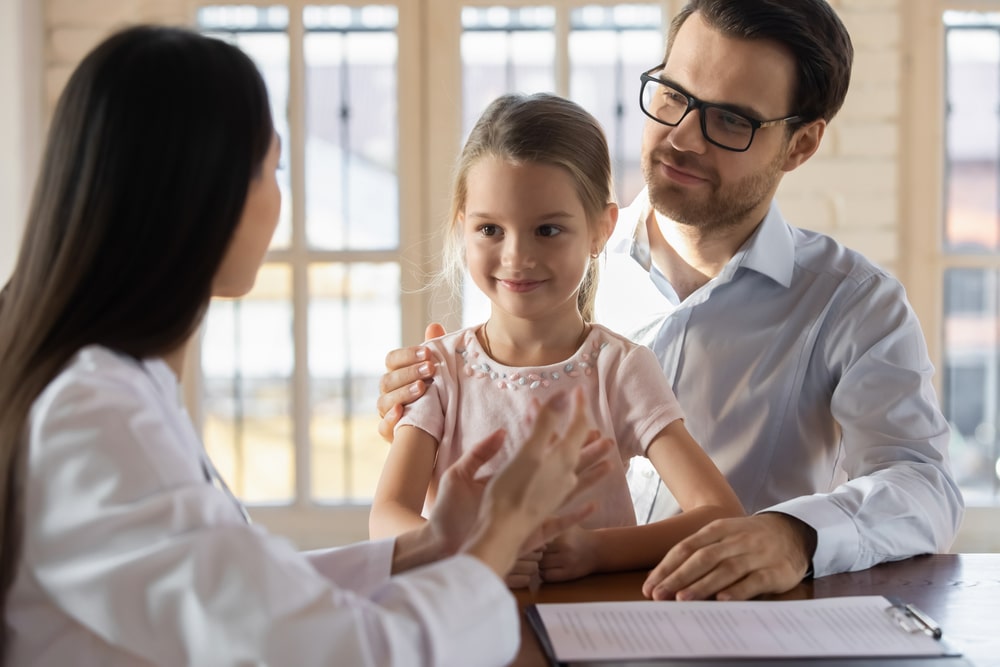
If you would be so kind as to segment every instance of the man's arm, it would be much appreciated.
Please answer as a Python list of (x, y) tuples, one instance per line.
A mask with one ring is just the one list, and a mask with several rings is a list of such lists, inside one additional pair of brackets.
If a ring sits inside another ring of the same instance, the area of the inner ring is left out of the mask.
[(811, 569), (816, 576), (870, 567), (880, 562), (948, 549), (962, 517), (963, 500), (947, 463), (948, 426), (939, 409), (932, 384), (933, 371), (919, 325), (897, 281), (875, 273), (831, 306), (818, 351), (832, 378), (831, 414), (841, 428), (842, 466), (850, 479), (832, 491), (791, 499), (750, 518), (716, 522), (672, 549), (651, 575), (644, 588), (647, 595), (693, 599), (714, 596), (737, 599), (790, 589)]
[(948, 464), (949, 427), (939, 408), (933, 384), (933, 369), (919, 323), (907, 302), (901, 284), (880, 274), (864, 282), (842, 305), (820, 348), (829, 367), (839, 372), (831, 400), (831, 414), (841, 428), (842, 466), (849, 480), (829, 493), (792, 499), (769, 509), (793, 516), (815, 528), (817, 540), (812, 566), (816, 576), (868, 568), (881, 562), (948, 550), (961, 522), (965, 504)]

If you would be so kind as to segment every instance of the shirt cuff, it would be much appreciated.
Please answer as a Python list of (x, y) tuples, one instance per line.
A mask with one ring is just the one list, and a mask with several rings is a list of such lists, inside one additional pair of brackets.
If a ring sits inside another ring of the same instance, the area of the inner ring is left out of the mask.
[(760, 512), (775, 512), (785, 514), (798, 519), (816, 531), (816, 547), (811, 564), (811, 574), (814, 578), (851, 570), (859, 555), (860, 543), (857, 529), (852, 519), (823, 495), (811, 495), (790, 500), (765, 509)]
[(520, 638), (520, 621), (516, 600), (502, 580), (479, 560), (463, 553), (406, 572), (393, 578), (373, 599), (378, 603), (393, 590), (405, 591), (402, 596), (424, 621), (432, 664), (459, 665), (507, 664), (516, 656)]
[(303, 553), (318, 573), (338, 587), (352, 591), (361, 596), (367, 597), (391, 577), (392, 560), (395, 544), (395, 537), (381, 540), (354, 544), (341, 547), (309, 551)]

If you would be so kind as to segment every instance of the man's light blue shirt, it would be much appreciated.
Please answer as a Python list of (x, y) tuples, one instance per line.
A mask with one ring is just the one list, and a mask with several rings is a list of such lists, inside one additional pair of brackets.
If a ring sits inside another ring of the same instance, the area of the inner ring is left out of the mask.
[[(939, 409), (932, 383), (933, 372), (920, 326), (897, 279), (826, 235), (788, 226), (774, 202), (763, 222), (717, 276), (680, 302), (672, 286), (651, 262), (645, 223), (651, 212), (645, 190), (630, 207), (623, 209), (609, 247), (598, 293), (596, 320), (654, 349), (685, 412), (686, 426), (725, 474), (748, 512), (777, 511), (797, 517), (817, 530), (814, 576), (870, 567), (880, 562), (948, 549), (960, 524), (964, 504), (946, 459), (950, 428)], [(678, 508), (647, 460), (635, 459), (629, 475), (639, 523), (675, 514)]]

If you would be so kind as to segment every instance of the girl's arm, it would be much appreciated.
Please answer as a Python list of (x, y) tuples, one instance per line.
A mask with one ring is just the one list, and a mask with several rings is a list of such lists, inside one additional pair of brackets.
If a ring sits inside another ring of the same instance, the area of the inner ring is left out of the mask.
[(575, 529), (548, 545), (541, 566), (543, 578), (548, 581), (561, 581), (577, 578), (593, 572), (640, 569), (654, 567), (672, 546), (715, 519), (745, 515), (742, 505), (723, 475), (686, 429), (682, 419), (670, 423), (654, 439), (645, 453), (684, 512), (657, 522), (640, 526), (586, 530)]
[(438, 445), (438, 441), (425, 431), (414, 426), (404, 425), (397, 430), (382, 471), (373, 500), (369, 523), (370, 539), (377, 539), (396, 536), (413, 529), (421, 527), (426, 521), (421, 514), (433, 471)]

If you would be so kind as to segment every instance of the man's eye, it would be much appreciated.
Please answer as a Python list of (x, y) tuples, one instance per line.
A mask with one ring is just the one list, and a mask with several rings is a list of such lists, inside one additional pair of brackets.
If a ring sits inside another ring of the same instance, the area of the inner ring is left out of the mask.
[(750, 127), (750, 122), (744, 117), (736, 114), (721, 112), (719, 115), (719, 122), (727, 129), (733, 131), (747, 131)]
[(687, 97), (677, 91), (671, 89), (665, 88), (663, 95), (663, 103), (673, 107), (675, 106), (686, 107), (688, 102)]

